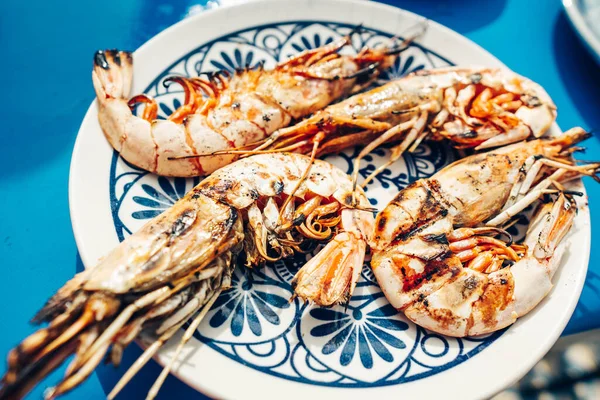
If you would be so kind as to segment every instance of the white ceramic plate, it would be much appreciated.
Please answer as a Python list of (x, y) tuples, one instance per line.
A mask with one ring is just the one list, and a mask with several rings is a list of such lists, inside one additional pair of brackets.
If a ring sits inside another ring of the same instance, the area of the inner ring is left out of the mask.
[[(177, 362), (174, 373), (189, 385), (209, 395), (221, 398), (312, 398), (330, 395), (351, 400), (399, 395), (405, 398), (485, 398), (521, 378), (548, 350), (561, 333), (573, 311), (583, 285), (590, 247), (590, 228), (587, 208), (583, 208), (577, 217), (570, 250), (556, 276), (556, 287), (540, 306), (509, 329), (483, 338), (469, 339), (446, 338), (413, 325), (390, 307), (366, 267), (348, 308), (321, 309), (306, 306), (296, 300), (290, 303), (290, 280), (303, 257), (250, 273), (236, 270), (233, 288), (224, 293), (183, 353), (183, 363)], [(361, 22), (366, 31), (354, 41), (355, 48), (380, 43), (423, 20), (418, 16), (392, 7), (361, 1), (322, 0), (286, 2), (254, 2), (207, 12), (191, 17), (164, 31), (134, 52), (134, 93), (146, 92), (158, 98), (162, 116), (177, 106), (182, 94), (169, 92), (160, 82), (169, 73), (196, 75), (198, 71), (232, 68), (265, 60), (267, 67), (291, 54), (341, 36)], [(70, 182), (70, 205), (75, 236), (84, 265), (91, 268), (98, 259), (146, 221), (171, 205), (199, 180), (159, 178), (124, 163), (106, 142), (97, 121), (96, 104), (92, 104), (81, 126), (72, 160)], [(388, 74), (389, 79), (417, 69), (457, 64), (502, 65), (497, 59), (465, 38), (433, 22), (424, 36), (403, 54)], [(406, 157), (369, 187), (368, 194), (375, 206), (383, 207), (395, 193), (413, 180), (431, 175), (451, 159), (453, 153), (441, 144), (428, 144)], [(366, 161), (360, 174), (364, 176), (387, 157), (387, 150), (378, 150)], [(327, 159), (348, 171), (353, 150)], [(168, 346), (158, 357), (161, 364), (168, 360), (174, 348)]]
[(597, 61), (600, 63), (600, 0), (563, 0), (563, 5), (572, 25)]

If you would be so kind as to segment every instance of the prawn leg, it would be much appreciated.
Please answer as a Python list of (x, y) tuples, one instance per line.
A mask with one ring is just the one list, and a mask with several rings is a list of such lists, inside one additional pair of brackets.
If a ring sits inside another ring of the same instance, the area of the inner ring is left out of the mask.
[[(390, 131), (397, 128), (396, 134), (404, 133), (407, 129), (411, 129), (409, 132), (399, 145), (394, 146), (391, 150), (391, 155), (388, 161), (384, 164), (377, 168), (365, 179), (361, 185), (364, 188), (376, 176), (397, 161), (408, 148), (418, 145), (417, 141), (421, 141), (425, 136), (422, 135), (428, 117), (428, 113), (425, 110), (419, 117), (404, 123), (398, 125), (394, 128), (390, 129)], [(373, 149), (380, 144), (376, 141), (371, 144), (367, 147)], [(385, 138), (384, 142), (390, 141), (383, 134), (380, 138)], [(355, 161), (355, 167), (358, 171), (358, 163)]]
[(175, 353), (168, 363), (163, 369), (148, 393), (147, 398), (149, 400), (154, 399), (172, 368), (175, 360), (176, 360), (183, 349), (184, 345), (192, 338), (194, 333), (216, 300), (221, 291), (219, 288), (211, 297), (203, 308), (193, 320), (185, 331), (183, 336), (176, 349)]

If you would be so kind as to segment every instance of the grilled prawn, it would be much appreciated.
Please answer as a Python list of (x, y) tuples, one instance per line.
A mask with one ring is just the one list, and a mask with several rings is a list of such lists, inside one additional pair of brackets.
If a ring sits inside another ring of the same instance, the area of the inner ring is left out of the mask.
[[(147, 95), (138, 95), (128, 100), (132, 82), (132, 53), (117, 50), (98, 51), (95, 56), (92, 77), (97, 96), (99, 121), (107, 139), (125, 160), (141, 168), (160, 175), (185, 177), (206, 175), (234, 160), (237, 156), (211, 153), (234, 148), (241, 148), (265, 138), (278, 129), (288, 126), (292, 120), (302, 118), (359, 89), (392, 64), (396, 56), (414, 37), (392, 48), (380, 50), (364, 48), (357, 56), (340, 55), (338, 51), (350, 43), (350, 35), (334, 43), (301, 53), (269, 70), (260, 68), (237, 71), (232, 75), (225, 71), (209, 73), (203, 77), (189, 78), (178, 76), (169, 77), (164, 84), (179, 83), (185, 91), (185, 101), (165, 120), (157, 120), (157, 103)], [(131, 111), (141, 103), (145, 105), (140, 117), (135, 116)]]
[[(455, 162), (429, 178), (416, 181), (400, 192), (377, 217), (372, 246), (373, 254), (371, 264), (375, 276), (390, 303), (418, 325), (446, 335), (460, 337), (487, 333), (506, 327), (535, 307), (550, 292), (553, 277), (566, 245), (562, 240), (571, 227), (577, 207), (571, 193), (562, 186), (565, 181), (584, 175), (596, 177), (600, 164), (575, 165), (571, 160), (572, 145), (588, 136), (581, 128), (574, 128), (557, 138), (536, 140), (515, 144), (486, 153), (474, 155)], [(534, 217), (523, 244), (513, 244), (509, 234), (502, 228), (516, 215), (541, 197), (548, 197)]]
[(354, 178), (356, 182), (360, 160), (375, 148), (386, 142), (401, 142), (393, 148), (389, 162), (377, 169), (365, 180), (364, 185), (399, 158), (405, 150), (412, 151), (428, 136), (433, 139), (448, 139), (455, 147), (462, 148), (488, 149), (543, 135), (556, 118), (556, 108), (551, 99), (539, 85), (506, 69), (474, 67), (452, 67), (418, 71), (369, 91), (355, 95), (341, 102), (334, 104), (293, 126), (279, 130), (264, 140), (256, 150), (274, 151), (295, 145), (297, 152), (322, 154), (338, 152), (345, 148), (361, 144), (366, 146), (355, 159)]
[[(232, 269), (239, 258), (252, 267), (310, 249), (313, 244), (325, 242), (326, 246), (301, 269), (294, 279), (295, 295), (323, 306), (346, 301), (351, 294), (363, 264), (368, 235), (372, 232), (373, 212), (350, 207), (352, 185), (350, 177), (328, 163), (296, 154), (256, 155), (240, 160), (215, 172), (169, 209), (149, 222), (114, 249), (97, 265), (78, 274), (60, 289), (32, 320), (37, 323), (49, 322), (48, 326), (32, 334), (11, 351), (8, 357), (8, 368), (0, 389), (0, 398), (21, 398), (40, 380), (71, 355), (75, 355), (62, 382), (47, 392), (47, 398), (53, 398), (75, 387), (89, 375), (107, 353), (114, 364), (118, 364), (124, 347), (142, 334), (156, 339), (111, 393), (111, 398), (167, 340), (197, 313), (179, 345), (179, 350), (191, 336), (223, 288), (228, 288)], [(168, 365), (148, 396), (153, 398), (169, 369)], [(368, 198), (359, 192), (359, 207), (369, 208)], [(310, 163), (310, 173), (304, 175)]]

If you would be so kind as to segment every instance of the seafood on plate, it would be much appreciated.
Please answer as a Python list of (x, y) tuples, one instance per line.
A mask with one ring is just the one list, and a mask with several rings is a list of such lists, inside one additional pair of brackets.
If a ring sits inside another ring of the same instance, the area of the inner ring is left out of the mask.
[[(581, 128), (574, 128), (559, 137), (522, 142), (462, 159), (444, 168), (429, 178), (418, 180), (401, 191), (377, 217), (372, 242), (372, 269), (388, 301), (418, 325), (446, 335), (459, 337), (483, 334), (501, 329), (511, 324), (534, 308), (552, 290), (552, 279), (567, 245), (564, 239), (572, 225), (577, 209), (573, 196), (582, 194), (565, 189), (564, 182), (586, 175), (597, 179), (600, 164), (575, 164), (570, 156), (575, 144), (588, 136)], [(523, 243), (515, 244), (505, 229), (516, 215), (540, 199), (540, 204), (532, 219)]]
[(418, 71), (330, 106), (293, 126), (281, 129), (265, 139), (255, 150), (274, 151), (295, 146), (295, 152), (323, 154), (338, 152), (342, 149), (360, 144), (365, 146), (354, 161), (354, 180), (357, 180), (360, 160), (377, 147), (387, 142), (399, 142), (392, 150), (389, 162), (379, 167), (366, 178), (362, 186), (394, 162), (406, 151), (414, 151), (424, 138), (439, 139), (448, 139), (455, 147), (479, 150), (502, 146), (532, 137), (541, 137), (556, 119), (556, 108), (551, 99), (541, 86), (505, 68), (465, 67), (450, 67)]
[[(189, 339), (221, 291), (229, 285), (232, 269), (239, 261), (251, 267), (313, 249), (316, 243), (326, 243), (325, 247), (298, 272), (293, 281), (296, 296), (320, 305), (330, 305), (347, 301), (359, 276), (374, 218), (369, 201), (361, 190), (358, 207), (350, 208), (352, 184), (350, 177), (332, 165), (300, 154), (278, 153), (248, 157), (220, 169), (204, 180), (168, 210), (153, 219), (121, 243), (95, 266), (76, 275), (61, 288), (34, 317), (33, 322), (49, 324), (24, 340), (9, 353), (7, 371), (1, 382), (0, 398), (20, 398), (68, 357), (74, 355), (63, 380), (45, 393), (47, 398), (54, 398), (74, 388), (87, 377), (106, 355), (115, 364), (119, 364), (123, 348), (141, 335), (153, 338), (154, 342), (124, 376), (109, 396), (113, 397), (152, 355), (188, 321), (192, 320), (179, 345), (178, 353)], [(155, 396), (170, 368), (170, 363), (149, 392), (150, 399)]]
[[(268, 70), (261, 66), (252, 69), (248, 68), (230, 73), (226, 71), (209, 72), (199, 77), (170, 76), (164, 81), (165, 85), (176, 83), (182, 86), (185, 93), (183, 104), (165, 119), (157, 119), (158, 105), (154, 99), (143, 93), (128, 99), (132, 84), (133, 74), (132, 53), (114, 50), (99, 51), (95, 54), (92, 77), (98, 103), (98, 116), (101, 127), (110, 144), (127, 161), (141, 168), (160, 175), (186, 177), (206, 175), (231, 162), (239, 156), (232, 154), (212, 154), (218, 151), (244, 147), (263, 139), (297, 119), (304, 117), (367, 85), (394, 62), (396, 57), (418, 34), (403, 41), (393, 41), (393, 47), (380, 49), (365, 48), (355, 55), (342, 55), (338, 51), (351, 44), (351, 34), (330, 44), (300, 53)], [(139, 117), (133, 111), (140, 103), (145, 106)]]

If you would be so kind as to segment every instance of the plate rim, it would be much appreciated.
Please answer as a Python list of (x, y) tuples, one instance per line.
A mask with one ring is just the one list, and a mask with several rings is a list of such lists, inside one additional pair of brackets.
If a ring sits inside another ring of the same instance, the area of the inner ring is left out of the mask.
[[(586, 240), (581, 250), (585, 250), (582, 260), (584, 266), (581, 270), (574, 288), (575, 295), (571, 297), (571, 302), (562, 308), (563, 313), (560, 323), (556, 324), (550, 335), (546, 334), (545, 340), (537, 341), (542, 343), (538, 348), (538, 357), (531, 357), (528, 361), (511, 370), (510, 378), (499, 379), (484, 392), (480, 391), (476, 394), (483, 394), (488, 397), (503, 389), (522, 377), (538, 361), (542, 358), (559, 337), (569, 320), (574, 310), (582, 290), (589, 262), (591, 242), (591, 232), (589, 210), (585, 207), (584, 214), (586, 219), (584, 223)], [(76, 182), (78, 158), (82, 150), (82, 138), (86, 135), (85, 130), (86, 121), (93, 116), (95, 120), (96, 100), (94, 100), (88, 109), (79, 129), (73, 150), (69, 174), (69, 204), (70, 214), (75, 240), (85, 266), (94, 264), (81, 249), (84, 248), (80, 224), (76, 209)], [(246, 8), (267, 4), (274, 6), (280, 6), (282, 2), (275, 0), (259, 0), (250, 2), (233, 5), (205, 11), (182, 20), (159, 33), (150, 39), (137, 49), (133, 55), (152, 47), (156, 41), (187, 25), (193, 24), (221, 13), (241, 12)], [(345, 1), (337, 0), (323, 0), (322, 3), (332, 3), (359, 8), (374, 9), (378, 12), (391, 12), (397, 14), (403, 14), (412, 19), (423, 19), (422, 16), (399, 8), (379, 3), (356, 0)], [(496, 60), (498, 64), (505, 65), (499, 60), (473, 41), (438, 23), (430, 21), (433, 26), (442, 33), (453, 37), (457, 41)], [(171, 372), (179, 379), (200, 392), (215, 397), (220, 397), (224, 395), (195, 380), (190, 379), (187, 374), (181, 372), (176, 368)], [(367, 389), (334, 389), (361, 394), (365, 390), (371, 391), (380, 390), (385, 387), (376, 387)], [(299, 5), (314, 7), (317, 2), (312, 0), (307, 1), (292, 0)], [(160, 364), (164, 364), (169, 358), (160, 353), (155, 358)], [(293, 382), (293, 384), (316, 388), (320, 390), (333, 389)], [(287, 22), (274, 15), (272, 23)], [(465, 362), (449, 370), (465, 369)], [(331, 18), (323, 18), (319, 16), (314, 20), (335, 21)], [(254, 371), (271, 379), (281, 379), (260, 372)], [(217, 37), (231, 31), (240, 30), (236, 28), (223, 32), (219, 32)], [(515, 326), (519, 326), (529, 316), (520, 319)], [(347, 23), (342, 17), (336, 21)], [(243, 25), (249, 28), (259, 24)], [(399, 385), (403, 387), (411, 383)], [(555, 123), (554, 129), (559, 129)]]

